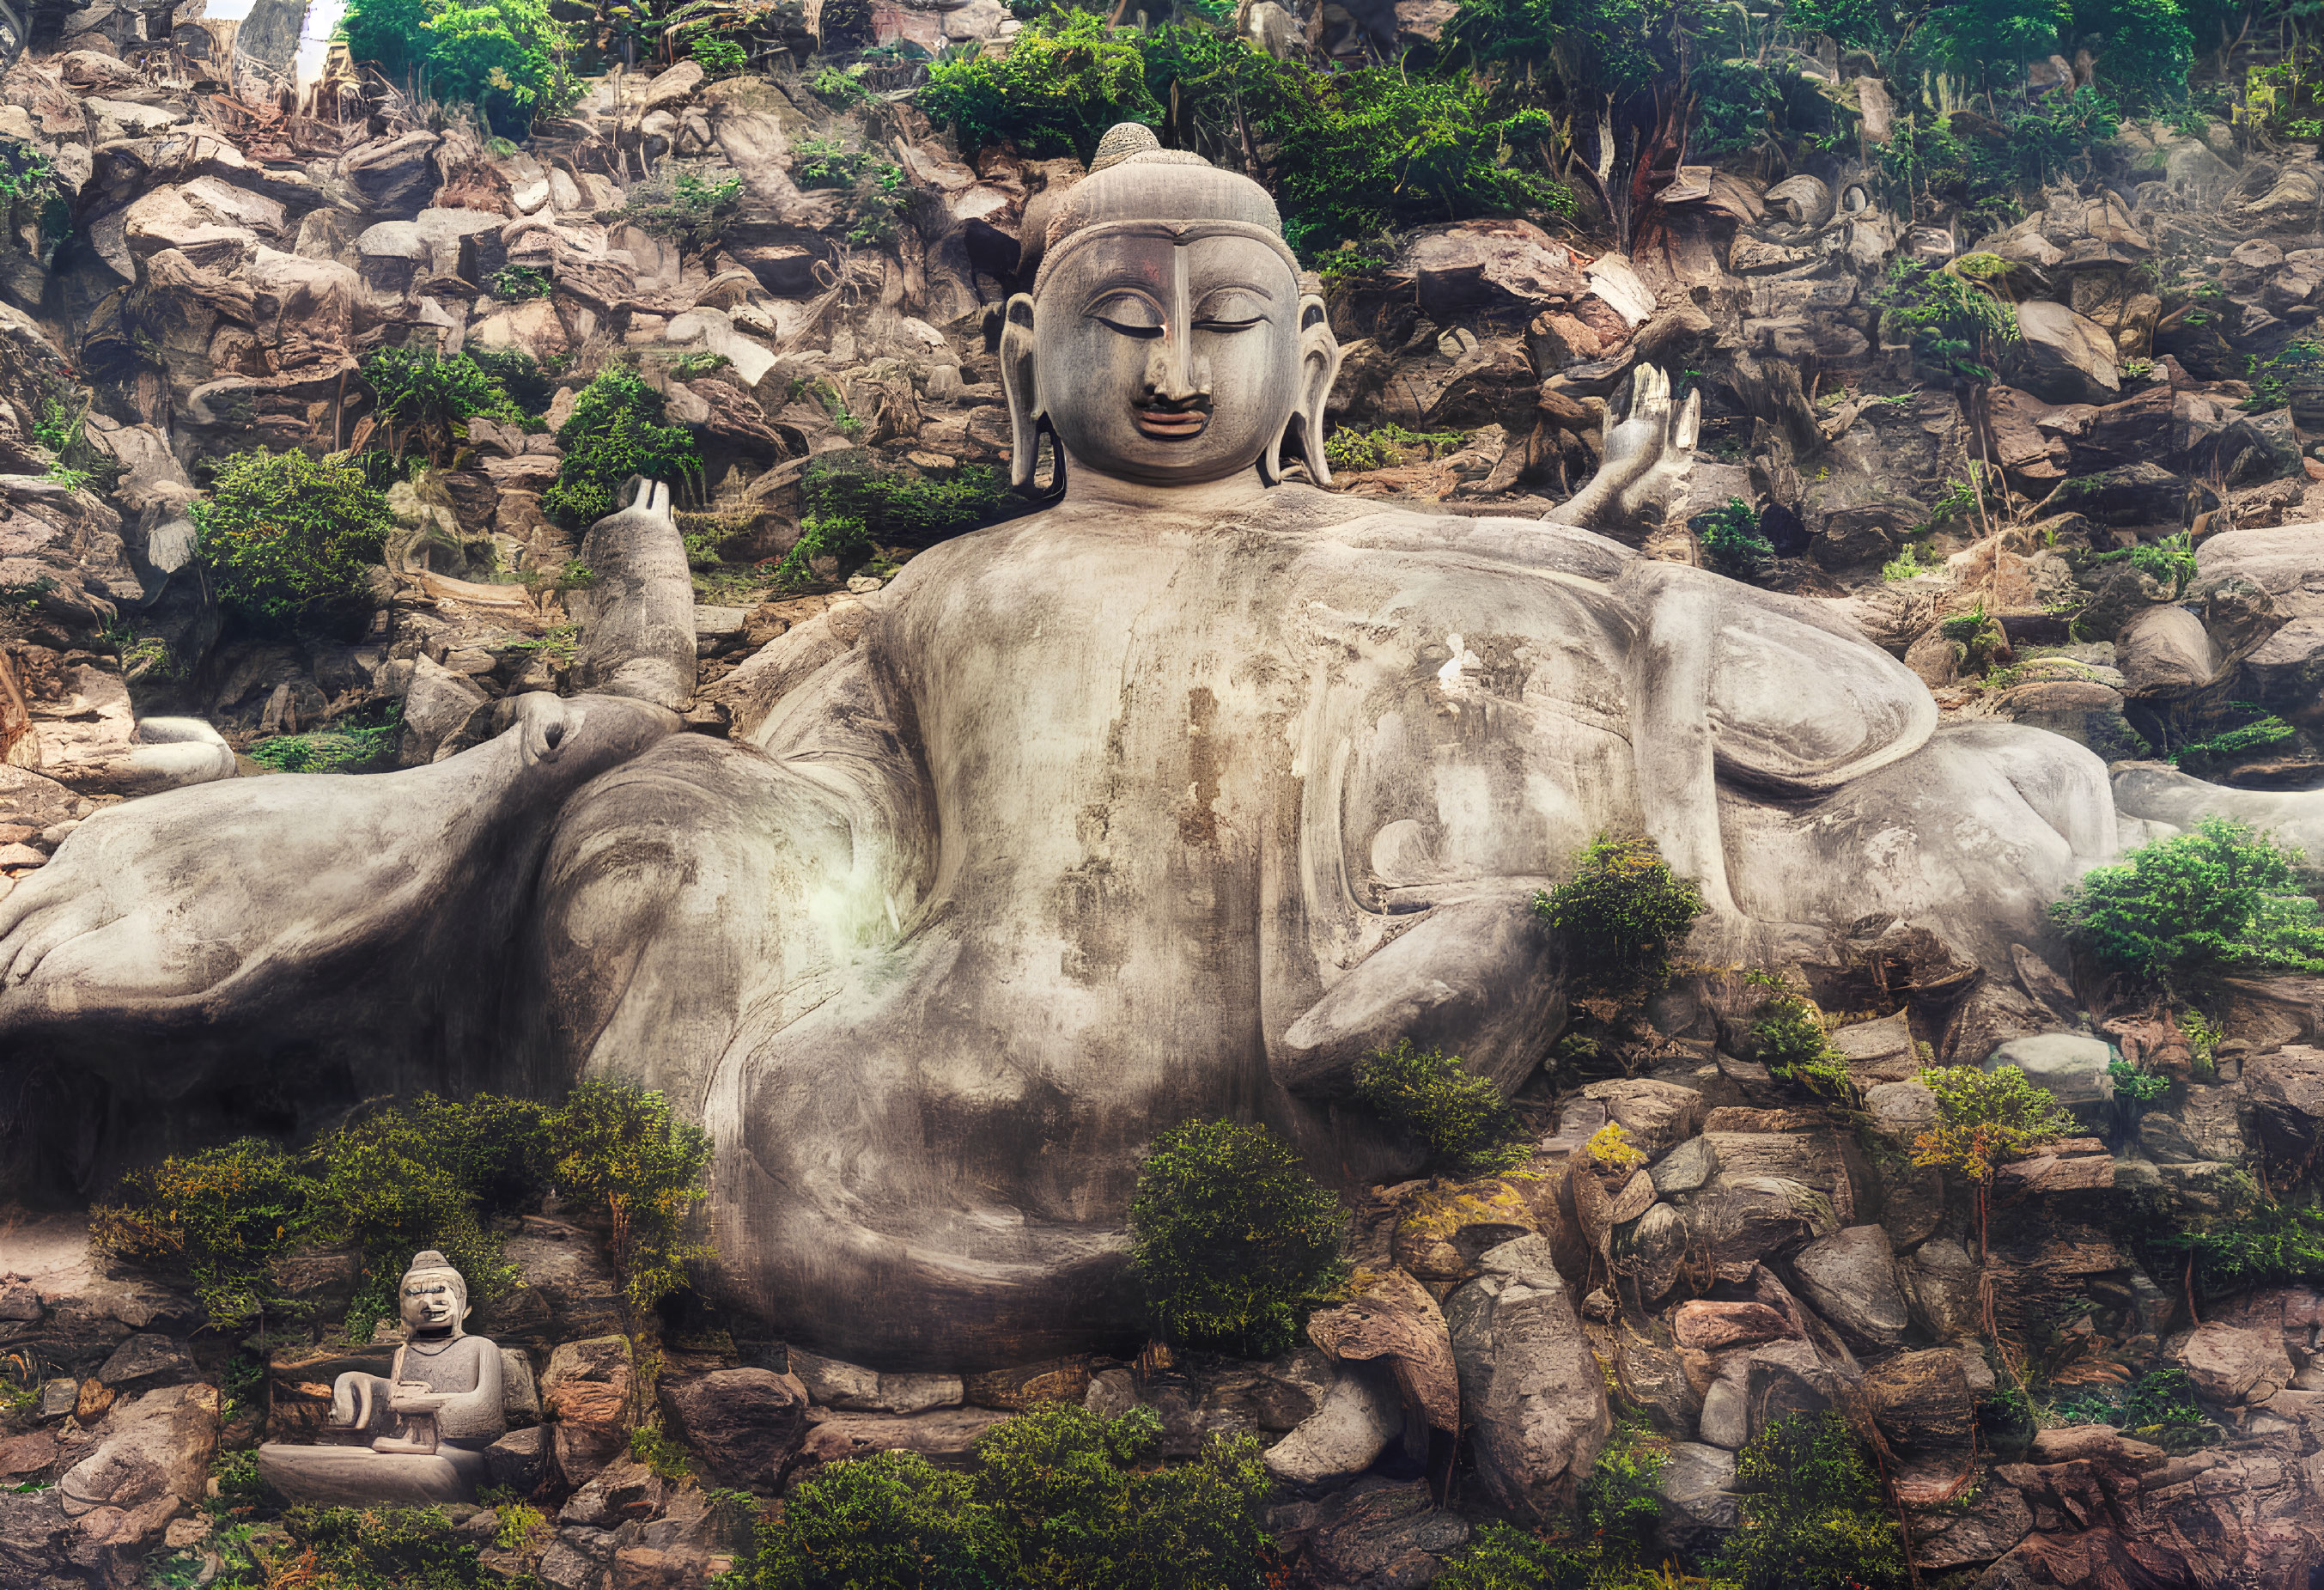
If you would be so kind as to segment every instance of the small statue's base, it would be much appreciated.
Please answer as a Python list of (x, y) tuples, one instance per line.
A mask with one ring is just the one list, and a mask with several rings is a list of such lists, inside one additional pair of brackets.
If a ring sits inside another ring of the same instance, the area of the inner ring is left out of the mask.
[(489, 1466), (484, 1453), (445, 1444), (433, 1455), (378, 1454), (366, 1447), (289, 1445), (271, 1442), (257, 1449), (260, 1475), (289, 1502), (321, 1505), (430, 1505), (475, 1502), (478, 1487), (490, 1482)]

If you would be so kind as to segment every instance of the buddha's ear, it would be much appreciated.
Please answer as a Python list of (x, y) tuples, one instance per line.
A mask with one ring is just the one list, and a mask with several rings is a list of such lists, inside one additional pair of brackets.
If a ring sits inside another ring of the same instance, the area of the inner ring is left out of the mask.
[[(1312, 480), (1318, 485), (1330, 485), (1331, 476), (1324, 450), (1325, 408), (1341, 366), (1342, 352), (1330, 326), (1328, 310), (1320, 296), (1304, 295), (1298, 305), (1300, 363), (1295, 408), (1291, 420)], [(1281, 476), (1277, 446), (1271, 446), (1267, 462), (1270, 480)]]
[(1000, 348), (1001, 372), (1010, 415), (1011, 432), (1011, 485), (1020, 490), (1033, 484), (1042, 428), (1036, 384), (1035, 306), (1031, 296), (1020, 292), (1011, 297), (1005, 306)]

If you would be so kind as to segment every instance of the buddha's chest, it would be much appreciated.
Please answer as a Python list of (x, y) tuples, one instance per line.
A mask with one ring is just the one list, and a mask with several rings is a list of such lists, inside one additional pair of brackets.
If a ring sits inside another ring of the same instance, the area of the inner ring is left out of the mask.
[(399, 1381), (421, 1383), (433, 1391), (457, 1392), (474, 1390), (479, 1382), (478, 1354), (481, 1349), (478, 1337), (463, 1336), (439, 1346), (423, 1342), (408, 1344), (401, 1353), (397, 1373)]

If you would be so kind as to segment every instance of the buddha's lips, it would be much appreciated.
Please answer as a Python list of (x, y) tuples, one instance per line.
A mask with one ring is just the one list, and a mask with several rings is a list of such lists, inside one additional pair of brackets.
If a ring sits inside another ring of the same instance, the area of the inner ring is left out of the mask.
[(1212, 416), (1207, 406), (1174, 407), (1133, 405), (1133, 411), (1141, 431), (1149, 436), (1164, 439), (1188, 439), (1200, 435), (1207, 427)]

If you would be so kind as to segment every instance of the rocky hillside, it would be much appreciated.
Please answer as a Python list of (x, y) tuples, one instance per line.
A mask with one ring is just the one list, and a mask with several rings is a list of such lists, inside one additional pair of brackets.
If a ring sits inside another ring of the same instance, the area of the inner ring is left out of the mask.
[[(1789, 1416), (1836, 1414), (1874, 1457), (1854, 1521), (1899, 1540), (1924, 1585), (2302, 1587), (2324, 1567), (2324, 1229), (2300, 1211), (2324, 1142), (2324, 979), (2236, 974), (2192, 1000), (2042, 945), (1947, 945), (1905, 924), (1868, 918), (1834, 964), (1794, 967), (1829, 1086), (1810, 1091), (1770, 1049), (1765, 985), (1696, 966), (1647, 1003), (1591, 1009), (1520, 1098), (1522, 1166), (1371, 1188), (1352, 1216), (1353, 1290), (1277, 1355), (1094, 1354), (978, 1376), (879, 1374), (699, 1315), (633, 1329), (592, 1226), (550, 1206), (502, 1221), (518, 1299), (483, 1325), (507, 1353), (512, 1431), (492, 1449), (494, 1477), (543, 1516), (454, 1508), (443, 1521), (476, 1571), (567, 1590), (697, 1585), (750, 1558), (748, 1517), (828, 1465), (885, 1450), (963, 1465), (988, 1429), (1044, 1400), (1156, 1419), (1160, 1458), (1192, 1460), (1219, 1434), (1263, 1445), (1274, 1580), (1335, 1590), (1567, 1583), (1490, 1565), (1615, 1484), (1600, 1449), (1638, 1468), (1651, 1521), (1629, 1565), (1717, 1553), (1769, 1491), (1747, 1456)], [(615, 70), (517, 143), (447, 108), (337, 72), (308, 96), (234, 97), (193, 58), (146, 50), (146, 13), (91, 9), (0, 79), (0, 140), (16, 173), (0, 289), (0, 899), (99, 806), (206, 778), (429, 764), (506, 729), (514, 696), (572, 689), (593, 608), (576, 494), (627, 473), (589, 406), (611, 371), (699, 453), (680, 513), (697, 595), (692, 729), (722, 735), (742, 703), (733, 670), (797, 623), (847, 609), (929, 542), (1014, 513), (994, 313), (1078, 161), (964, 147), (915, 105), (908, 52), (830, 84), (817, 32), (812, 7), (776, 71)], [(1889, 90), (1833, 51), (1815, 76), (1849, 134), (1794, 156), (1674, 164), (1636, 205), (1427, 223), (1314, 256), (1347, 358), (1331, 403), (1336, 488), (1469, 513), (1537, 516), (1593, 473), (1612, 395), (1650, 362), (1705, 400), (1690, 499), (1645, 550), (1831, 604), (1924, 679), (1947, 718), (2033, 724), (2126, 763), (2265, 792), (2324, 786), (2324, 171), (2315, 153), (2200, 116), (2123, 125), (2025, 191), (2021, 219), (1891, 200)], [(311, 1435), (331, 1379), (388, 1351), (335, 1333), (356, 1277), (347, 1251), (300, 1253), (276, 1280), (307, 1323), (225, 1340), (177, 1278), (93, 1253), (80, 1213), (0, 1225), (1, 1481), (0, 1582), (46, 1586), (214, 1583), (281, 1533), (234, 1459), (262, 1438)], [(226, 601), (209, 506), (238, 454), (346, 457), (386, 506), (354, 621), (267, 626)], [(1924, 1066), (2017, 1065), (2072, 1117), (1978, 1179), (1922, 1148), (1942, 1113)], [(1450, 7), (1412, 0), (1376, 17), (1259, 4), (1245, 32), (1327, 59), (1434, 36)], [(119, 1167), (23, 1096), (0, 1130), (48, 1195), (96, 1197)], [(871, 10), (879, 41), (1004, 48), (1020, 26), (995, 0)], [(384, 378), (398, 353), (465, 356), (499, 388), (469, 411), (399, 406)], [(2087, 72), (2037, 61), (2034, 87), (2070, 96)]]

